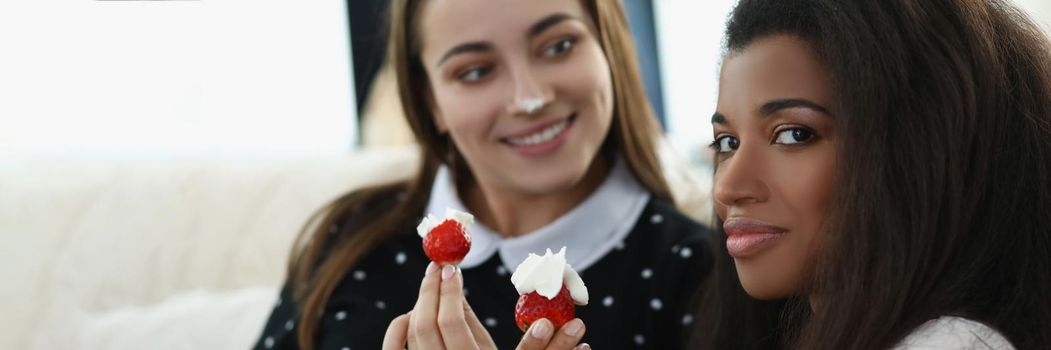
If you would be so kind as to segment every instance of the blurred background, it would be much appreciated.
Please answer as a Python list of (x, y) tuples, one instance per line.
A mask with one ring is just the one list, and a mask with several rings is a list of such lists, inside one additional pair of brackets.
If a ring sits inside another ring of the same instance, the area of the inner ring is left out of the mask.
[[(411, 175), (417, 157), (400, 115), (392, 79), (383, 66), (385, 0), (276, 1), (272, 0), (179, 1), (5, 0), (0, 5), (0, 255), (9, 262), (0, 268), (0, 349), (239, 349), (251, 346), (275, 300), (293, 238), (313, 211), (335, 196), (352, 188)], [(665, 158), (679, 199), (696, 205), (691, 211), (703, 220), (710, 170), (704, 145), (711, 141), (709, 117), (714, 110), (722, 28), (734, 0), (623, 0), (629, 13), (648, 94), (668, 138)], [(1051, 1), (1017, 0), (1045, 30), (1051, 32)]]

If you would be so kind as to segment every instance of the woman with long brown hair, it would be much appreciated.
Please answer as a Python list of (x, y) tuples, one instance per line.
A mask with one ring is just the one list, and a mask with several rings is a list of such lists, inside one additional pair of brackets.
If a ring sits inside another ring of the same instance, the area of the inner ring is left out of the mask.
[(1012, 5), (1000, 0), (841, 0), (742, 0), (733, 12), (726, 33), (727, 52), (722, 65), (719, 102), (713, 121), (717, 162), (713, 187), (718, 217), (716, 268), (697, 334), (702, 348), (897, 349), (1051, 349), (1051, 158), (1051, 48), (1045, 35)]
[[(601, 0), (505, 1), (475, 0), (396, 0), (392, 1), (389, 58), (396, 73), (403, 109), (422, 151), (421, 169), (411, 181), (355, 191), (333, 202), (295, 247), (290, 264), (288, 282), (256, 348), (261, 349), (378, 349), (391, 320), (416, 308), (409, 331), (419, 336), (408, 347), (441, 349), (461, 347), (448, 325), (480, 342), (471, 346), (509, 348), (515, 345), (573, 347), (581, 340), (604, 349), (632, 347), (677, 348), (691, 317), (687, 305), (692, 291), (710, 268), (706, 229), (675, 209), (655, 149), (661, 132), (646, 101), (625, 16), (619, 1)], [(546, 320), (533, 323), (525, 337), (515, 324), (512, 312), (518, 296), (509, 274), (528, 254), (567, 246), (566, 258), (587, 284), (592, 303), (577, 310), (580, 320), (574, 320), (557, 330)], [(473, 245), (458, 269), (430, 267), (415, 228), (426, 213), (442, 214), (447, 207), (473, 213), (478, 221), (469, 227)], [(435, 311), (454, 304), (460, 318), (439, 320)], [(438, 275), (442, 275), (442, 297), (438, 298)]]

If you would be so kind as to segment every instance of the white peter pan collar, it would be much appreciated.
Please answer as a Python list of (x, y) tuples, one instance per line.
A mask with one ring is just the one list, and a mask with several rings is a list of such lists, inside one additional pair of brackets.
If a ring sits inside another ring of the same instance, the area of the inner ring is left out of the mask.
[[(512, 271), (531, 253), (542, 255), (548, 248), (555, 252), (565, 245), (567, 262), (577, 271), (582, 271), (599, 260), (618, 245), (631, 231), (650, 198), (650, 193), (640, 185), (622, 160), (618, 158), (606, 179), (600, 187), (579, 205), (553, 222), (534, 231), (520, 236), (505, 238), (477, 221), (468, 227), (472, 242), (471, 249), (459, 266), (463, 268), (472, 268), (480, 265), (498, 253), (507, 272)], [(448, 169), (444, 166), (437, 171), (426, 212), (440, 216), (449, 208), (467, 211), (459, 198)]]

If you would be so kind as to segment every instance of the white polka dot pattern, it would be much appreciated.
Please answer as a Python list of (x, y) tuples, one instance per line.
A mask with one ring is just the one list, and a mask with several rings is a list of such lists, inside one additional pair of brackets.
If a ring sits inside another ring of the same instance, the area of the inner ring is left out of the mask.
[(663, 305), (662, 301), (659, 298), (655, 298), (650, 301), (650, 306), (653, 310), (658, 311), (662, 309)]
[[(640, 349), (657, 346), (667, 340), (653, 332), (650, 322), (656, 317), (680, 332), (688, 332), (697, 323), (695, 314), (681, 307), (679, 294), (669, 292), (668, 288), (681, 288), (694, 275), (683, 272), (710, 267), (696, 266), (708, 261), (691, 258), (694, 249), (705, 258), (705, 242), (696, 243), (696, 237), (683, 235), (681, 231), (702, 231), (682, 223), (684, 216), (661, 208), (649, 207), (632, 218), (635, 233), (607, 240), (601, 246), (608, 250), (605, 256), (588, 271), (588, 280), (596, 280), (594, 290), (604, 292), (593, 294), (592, 300), (601, 315), (594, 326), (608, 326), (607, 322), (617, 323), (625, 331), (596, 340), (601, 344)], [(419, 238), (415, 240), (398, 240), (382, 244), (369, 259), (346, 271), (343, 281), (347, 295), (340, 295), (341, 299), (306, 313), (321, 321), (319, 335), (331, 350), (365, 349), (372, 340), (362, 339), (362, 335), (376, 335), (381, 338), (383, 329), (370, 324), (372, 319), (393, 317), (402, 304), (411, 305), (417, 296), (403, 281), (416, 280), (429, 260), (417, 255)], [(476, 311), (479, 323), (496, 338), (514, 336), (500, 334), (517, 328), (513, 320), (494, 316), (507, 313), (506, 305), (491, 311), (485, 301), (492, 297), (489, 282), (507, 279), (513, 270), (502, 262), (503, 255), (494, 254), (489, 259), (464, 271), (468, 276), (462, 294), (478, 303)], [(257, 350), (281, 349), (297, 342), (298, 320), (295, 299), (283, 300), (293, 282), (271, 301), (276, 307), (266, 329), (256, 343)], [(494, 339), (499, 344), (513, 344), (520, 340), (521, 332), (512, 339)], [(654, 241), (639, 235), (660, 236), (662, 240)], [(629, 293), (619, 293), (619, 288), (638, 288)], [(676, 341), (667, 339), (669, 348), (680, 344)], [(629, 239), (633, 243), (631, 253), (626, 250)], [(329, 227), (342, 233), (343, 225)], [(651, 336), (657, 337), (651, 345), (648, 340)], [(608, 260), (616, 264), (603, 263)]]
[(663, 222), (663, 216), (660, 214), (654, 214), (650, 219), (651, 223), (656, 224)]

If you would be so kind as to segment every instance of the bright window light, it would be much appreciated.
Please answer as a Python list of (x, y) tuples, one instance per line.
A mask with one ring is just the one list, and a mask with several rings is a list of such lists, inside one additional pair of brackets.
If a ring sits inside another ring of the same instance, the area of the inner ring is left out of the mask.
[(305, 1), (241, 0), (208, 1), (125, 1), (47, 0), (3, 2), (0, 8), (0, 94), (0, 156), (156, 158), (161, 157), (205, 157), (343, 154), (356, 144), (356, 120), (345, 0)]

